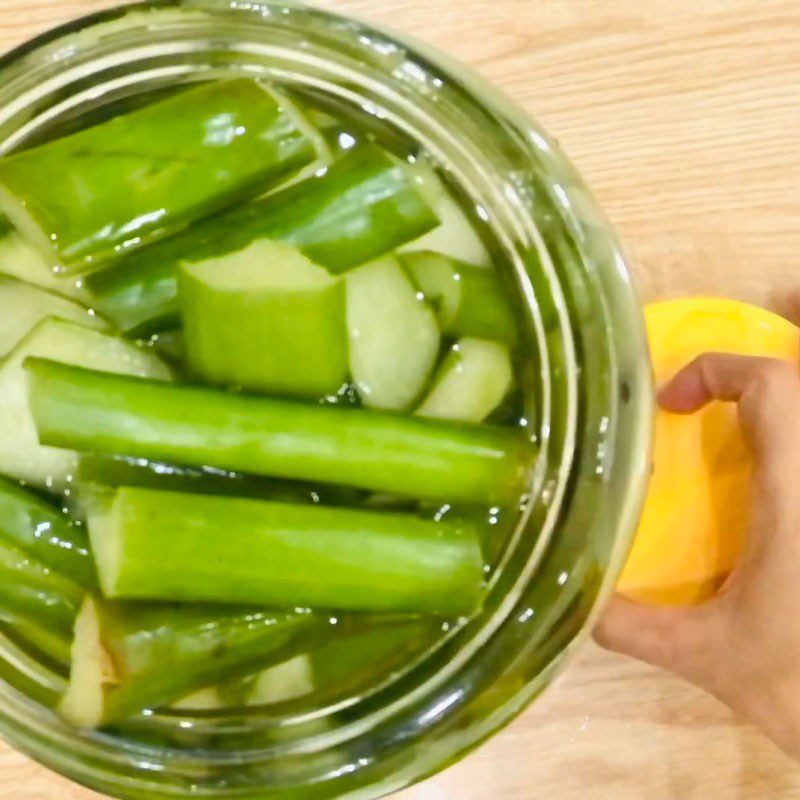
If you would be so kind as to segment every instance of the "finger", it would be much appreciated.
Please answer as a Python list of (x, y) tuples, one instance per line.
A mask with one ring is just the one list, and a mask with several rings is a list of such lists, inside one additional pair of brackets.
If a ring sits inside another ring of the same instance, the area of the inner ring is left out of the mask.
[(713, 603), (695, 608), (676, 608), (645, 605), (617, 596), (613, 600), (594, 633), (596, 641), (603, 647), (670, 671), (702, 687), (711, 689), (717, 669), (715, 660), (724, 652), (717, 645), (720, 622)]
[(772, 359), (721, 353), (707, 353), (695, 359), (677, 373), (659, 392), (659, 403), (667, 410), (677, 413), (693, 413), (713, 400), (738, 402), (743, 394), (755, 383), (766, 378), (768, 373), (773, 371), (774, 366), (781, 363)]
[(663, 408), (674, 413), (693, 413), (713, 400), (738, 402), (740, 418), (745, 435), (756, 454), (765, 450), (784, 449), (796, 443), (795, 434), (800, 434), (800, 383), (796, 368), (785, 362), (774, 359), (726, 354), (710, 353), (699, 357), (679, 372), (659, 393), (659, 401)]
[(771, 305), (777, 310), (779, 314), (794, 324), (800, 326), (800, 287), (796, 287), (787, 291), (782, 290), (772, 293), (770, 296)]

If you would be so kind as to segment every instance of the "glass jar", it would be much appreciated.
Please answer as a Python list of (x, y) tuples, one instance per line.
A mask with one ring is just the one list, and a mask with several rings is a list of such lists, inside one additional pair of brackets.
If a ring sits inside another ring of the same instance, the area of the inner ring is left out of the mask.
[(451, 764), (513, 718), (550, 683), (588, 631), (615, 582), (630, 545), (648, 479), (653, 393), (643, 324), (624, 261), (610, 227), (581, 180), (552, 139), (496, 91), (462, 67), (424, 45), (353, 20), (282, 0), (186, 0), (129, 6), (90, 16), (31, 41), (0, 60), (0, 153), (31, 144), (50, 130), (129, 96), (189, 81), (242, 74), (257, 76), (343, 104), (421, 144), (468, 201), (502, 255), (523, 305), (527, 421), (540, 446), (520, 519), (492, 576), (484, 612), (450, 631), (400, 672), (341, 703), (309, 713), (268, 713), (261, 708), (233, 713), (147, 714), (125, 734), (74, 730), (39, 702), (59, 692), (64, 679), (0, 637), (0, 731), (10, 743), (52, 769), (101, 792), (131, 800), (180, 797), (249, 798), (371, 798), (398, 790)]

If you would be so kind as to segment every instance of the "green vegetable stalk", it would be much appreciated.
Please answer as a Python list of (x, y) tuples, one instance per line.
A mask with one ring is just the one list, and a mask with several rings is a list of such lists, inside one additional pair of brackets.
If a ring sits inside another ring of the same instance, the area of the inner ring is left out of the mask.
[(0, 620), (12, 625), (31, 624), (48, 631), (65, 633), (70, 630), (84, 596), (82, 588), (21, 550), (0, 542)]
[(63, 512), (41, 496), (7, 479), (0, 477), (0, 542), (16, 548), (30, 555), (45, 567), (54, 570), (80, 586), (90, 590), (96, 586), (95, 568), (85, 530), (75, 526)]
[(310, 607), (362, 611), (410, 612), (467, 615), (474, 611), (480, 599), (483, 565), (478, 535), (469, 528), (426, 521), (410, 515), (384, 514), (359, 510), (303, 506), (246, 499), (202, 496), (122, 487), (109, 508), (89, 516), (89, 529), (103, 593), (109, 598), (261, 605), (280, 608)]
[(126, 332), (140, 335), (172, 327), (178, 322), (177, 269), (181, 261), (202, 261), (239, 252), (258, 239), (273, 239), (298, 247), (309, 259), (333, 272), (341, 272), (377, 257), (437, 226), (438, 220), (417, 189), (407, 169), (373, 146), (362, 146), (333, 163), (323, 174), (303, 181), (194, 226), (177, 236), (133, 253), (115, 264), (88, 277), (86, 284), (95, 298), (95, 308)]
[(145, 710), (167, 705), (202, 689), (284, 660), (295, 651), (299, 642), (313, 642), (330, 634), (332, 627), (328, 619), (309, 614), (282, 614), (249, 609), (202, 606), (190, 607), (161, 604), (129, 604), (108, 602), (89, 597), (84, 603), (76, 622), (69, 687), (60, 705), (60, 711), (67, 720), (82, 727), (95, 727), (123, 720)]
[(344, 281), (313, 263), (295, 248), (285, 244), (262, 239), (231, 255), (183, 265), (179, 272), (179, 292), (185, 336), (187, 362), (193, 374), (208, 382), (287, 396), (316, 399), (335, 394), (348, 380), (348, 348)]
[(407, 416), (389, 412), (307, 404), (162, 383), (82, 369), (43, 359), (30, 358), (24, 363), (28, 374), (30, 409), (41, 441), (46, 445), (95, 453), (114, 453), (185, 464), (194, 464), (279, 477), (335, 483), (399, 495), (453, 502), (505, 504), (518, 501), (533, 457), (534, 447), (522, 430)]
[(53, 631), (43, 627), (35, 621), (19, 621), (13, 624), (6, 624), (1, 632), (23, 647), (29, 652), (33, 651), (46, 657), (52, 663), (62, 670), (69, 667), (71, 658), (72, 636), (72, 630), (63, 630)]
[(234, 203), (255, 196), (316, 158), (313, 146), (292, 114), (286, 112), (268, 90), (251, 78), (207, 83), (82, 131), (0, 160), (0, 206), (17, 228), (40, 247), (53, 266), (65, 271), (88, 270), (130, 249), (137, 248)]

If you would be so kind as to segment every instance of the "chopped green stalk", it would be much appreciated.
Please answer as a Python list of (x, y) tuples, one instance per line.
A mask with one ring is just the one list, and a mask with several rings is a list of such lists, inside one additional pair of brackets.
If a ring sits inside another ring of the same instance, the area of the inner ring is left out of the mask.
[(4, 412), (0, 416), (0, 472), (38, 486), (60, 491), (65, 488), (77, 464), (77, 454), (40, 445), (29, 411), (27, 377), (21, 363), (29, 356), (39, 356), (116, 372), (123, 372), (158, 378), (169, 378), (169, 371), (155, 355), (129, 342), (66, 320), (46, 319), (37, 325), (17, 346), (0, 365), (0, 406)]
[(32, 556), (45, 566), (58, 572), (84, 588), (91, 589), (97, 585), (94, 564), (89, 548), (88, 537), (83, 529), (75, 526), (64, 513), (50, 502), (34, 492), (22, 488), (16, 483), (0, 477), (0, 542), (9, 544)]
[(504, 505), (520, 498), (535, 449), (523, 430), (429, 419), (395, 413), (294, 402), (113, 375), (34, 358), (27, 361), (30, 407), (41, 441), (47, 445), (105, 454), (126, 453), (130, 456), (303, 480), (328, 482), (424, 499)]
[(208, 687), (281, 661), (296, 648), (299, 641), (312, 641), (329, 635), (332, 627), (327, 619), (309, 614), (283, 614), (247, 609), (200, 606), (185, 607), (160, 604), (123, 604), (87, 598), (75, 626), (70, 683), (60, 707), (61, 713), (71, 722), (82, 727), (95, 727), (126, 719), (144, 710), (168, 705)]
[(61, 668), (69, 667), (71, 658), (72, 630), (49, 630), (43, 627), (37, 619), (27, 621), (21, 621), (11, 625), (6, 624), (0, 627), (0, 635), (7, 635), (28, 651), (33, 651), (44, 656), (54, 664)]
[[(348, 509), (304, 506), (238, 498), (214, 497), (130, 488), (119, 489), (109, 511), (89, 515), (88, 526), (104, 596), (111, 598), (240, 604), (249, 603), (282, 608), (315, 607), (347, 610), (455, 614), (470, 614), (476, 609), (481, 593), (483, 566), (478, 537), (473, 529), (425, 521), (411, 515), (394, 515)], [(199, 546), (204, 557), (195, 557)]]
[(52, 317), (70, 320), (97, 329), (104, 329), (108, 327), (102, 319), (90, 313), (88, 309), (66, 298), (13, 278), (0, 276), (0, 307), (3, 311), (0, 315), (0, 357), (7, 355), (25, 336), (34, 326), (45, 318)]
[(218, 258), (241, 250), (257, 239), (274, 239), (300, 248), (309, 259), (333, 272), (341, 272), (379, 256), (433, 228), (439, 222), (416, 189), (408, 171), (374, 146), (361, 146), (332, 164), (324, 173), (202, 223), (173, 238), (131, 254), (122, 261), (87, 278), (87, 286), (96, 299), (95, 307), (125, 331), (140, 334), (174, 326), (178, 320), (177, 269), (181, 261)]
[(440, 345), (440, 334), (433, 312), (417, 293), (397, 260), (390, 256), (353, 270), (347, 277), (347, 319), (350, 341), (350, 367), (354, 382), (364, 404), (373, 408), (404, 410), (411, 407), (424, 389), (435, 364)]
[(50, 569), (36, 559), (16, 548), (0, 542), (0, 620), (13, 625), (31, 623), (50, 631), (66, 632), (70, 630), (84, 596), (83, 590), (76, 584)]
[(362, 691), (366, 685), (374, 686), (375, 676), (388, 680), (396, 673), (409, 667), (442, 633), (442, 620), (416, 617), (392, 618), (382, 614), (369, 621), (364, 621), (343, 629), (340, 619), (336, 635), (316, 645), (309, 645), (306, 652), (276, 666), (239, 680), (218, 686), (218, 699), (223, 707), (292, 703), (292, 708), (306, 708), (307, 699), (316, 707)]
[(12, 631), (0, 631), (0, 650), (4, 656), (0, 660), (0, 679), (6, 692), (11, 688), (25, 697), (28, 702), (37, 703), (45, 709), (52, 709), (57, 705), (66, 685), (62, 667), (57, 664), (55, 670), (52, 663), (43, 663), (42, 654), (32, 650), (31, 646)]
[(80, 495), (80, 486), (97, 485), (115, 488), (130, 486), (180, 492), (258, 498), (297, 503), (332, 505), (358, 505), (364, 500), (364, 493), (344, 487), (304, 483), (243, 474), (207, 467), (187, 467), (135, 458), (92, 455), (83, 455), (76, 476), (77, 491)]
[(80, 280), (70, 279), (56, 274), (38, 249), (20, 234), (12, 229), (0, 234), (0, 274), (19, 279), (28, 283), (69, 298), (77, 300), (88, 305), (89, 293), (84, 289)]
[(313, 146), (292, 115), (285, 113), (274, 96), (253, 79), (210, 82), (75, 134), (0, 160), (0, 207), (23, 234), (36, 243), (52, 265), (66, 271), (87, 270), (130, 249), (139, 247), (238, 201), (255, 196), (315, 158)]
[(434, 210), (440, 222), (439, 226), (416, 240), (403, 246), (403, 251), (434, 251), (465, 262), (482, 264), (490, 261), (489, 255), (474, 227), (459, 204), (445, 187), (442, 181), (431, 166), (421, 162), (412, 167), (416, 187)]
[(315, 689), (315, 702), (323, 702), (363, 690), (366, 685), (374, 688), (376, 675), (381, 680), (390, 680), (393, 675), (409, 667), (434, 643), (440, 639), (443, 621), (424, 618), (396, 622), (340, 635), (309, 650)]
[(466, 336), (513, 344), (517, 337), (517, 325), (514, 314), (494, 269), (490, 267), (469, 264), (429, 251), (403, 254), (402, 261), (416, 285), (436, 309), (443, 334), (457, 337)]
[(417, 414), (428, 417), (479, 422), (484, 420), (501, 404), (511, 387), (513, 380), (513, 371), (508, 349), (498, 343), (479, 339), (462, 338), (451, 350), (444, 359), (428, 395), (417, 410)]
[(192, 372), (209, 382), (289, 396), (317, 398), (336, 393), (348, 380), (348, 357), (344, 282), (311, 262), (294, 247), (261, 238), (235, 254), (184, 265), (179, 272), (179, 292), (184, 324), (187, 361)]

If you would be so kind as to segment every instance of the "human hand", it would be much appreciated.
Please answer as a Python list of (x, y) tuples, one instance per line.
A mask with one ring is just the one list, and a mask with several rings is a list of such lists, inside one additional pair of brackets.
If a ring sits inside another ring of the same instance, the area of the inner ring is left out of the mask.
[(715, 399), (737, 403), (741, 428), (754, 459), (749, 520), (745, 548), (739, 563), (717, 596), (702, 606), (689, 608), (654, 607), (615, 597), (594, 635), (603, 647), (634, 657), (673, 672), (711, 693), (758, 726), (786, 752), (800, 759), (800, 378), (796, 369), (785, 362), (770, 359), (708, 353), (679, 372), (659, 393), (660, 406), (673, 413), (693, 413)]

